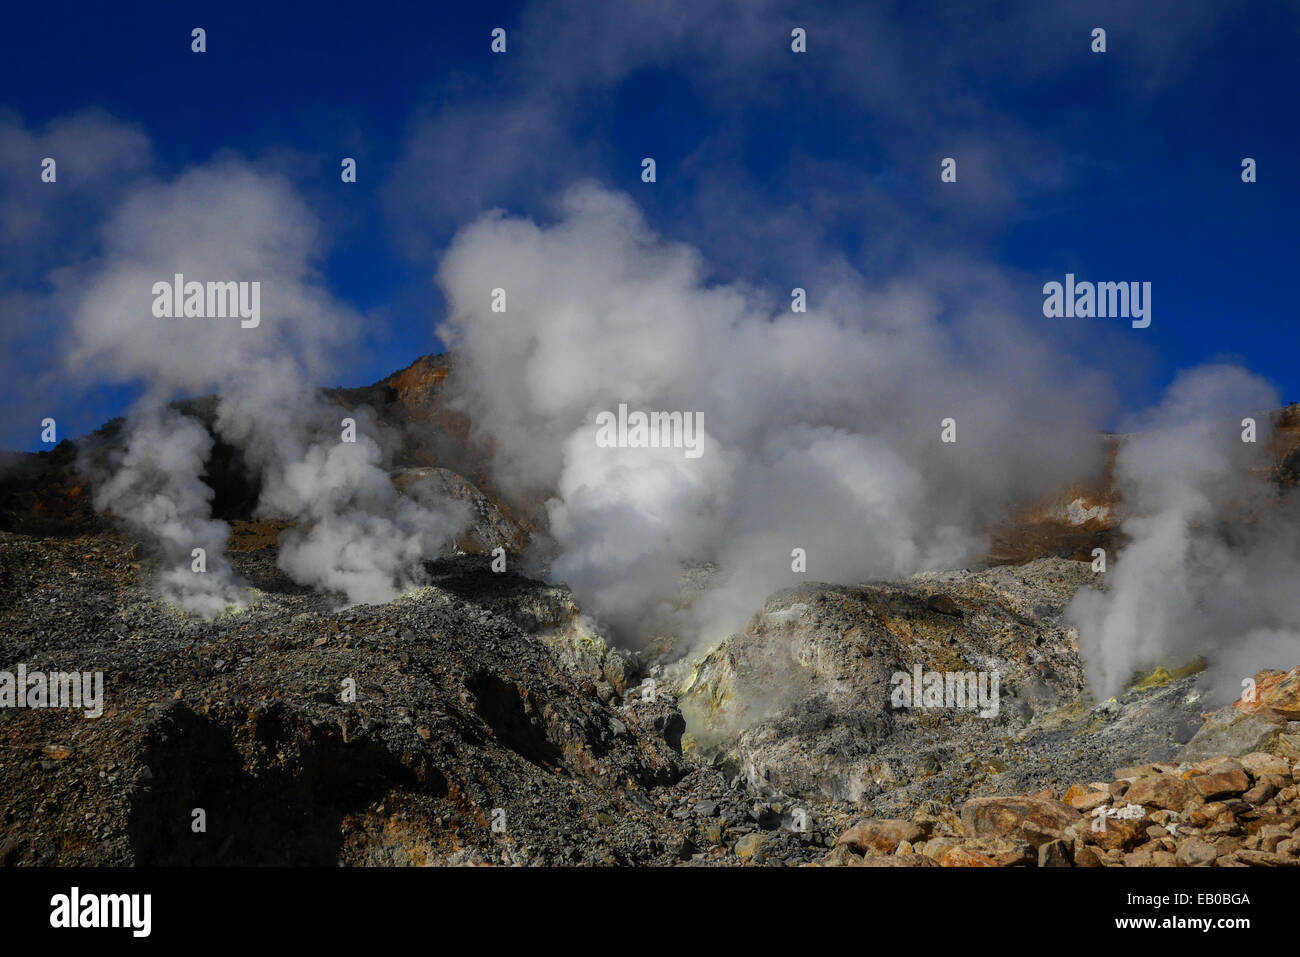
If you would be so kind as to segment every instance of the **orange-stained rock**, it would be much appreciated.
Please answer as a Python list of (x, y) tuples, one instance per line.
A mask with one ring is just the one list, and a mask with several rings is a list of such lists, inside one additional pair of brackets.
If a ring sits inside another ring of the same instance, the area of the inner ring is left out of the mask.
[(1194, 805), (1190, 802), (1183, 810), (1182, 815), (1192, 827), (1204, 827), (1209, 825), (1221, 814), (1226, 810), (1226, 804), (1216, 801)]
[(995, 867), (999, 866), (995, 861), (984, 855), (969, 850), (959, 846), (953, 848), (946, 853), (940, 863), (944, 867)]
[(966, 841), (961, 845), (964, 850), (991, 859), (995, 865), (1004, 867), (1015, 866), (1036, 866), (1039, 855), (1035, 846), (1025, 841), (986, 837)]
[(953, 847), (957, 846), (962, 842), (958, 837), (943, 836), (930, 839), (919, 848), (921, 853), (937, 862)]
[(1146, 840), (1146, 822), (1112, 818), (1105, 821), (1105, 826), (1099, 831), (1093, 831), (1090, 825), (1084, 836), (1087, 841), (1109, 851), (1116, 850), (1125, 851)]
[(1099, 867), (1103, 866), (1099, 851), (1094, 847), (1077, 843), (1073, 852), (1073, 859), (1076, 867)]
[(973, 837), (997, 837), (1024, 841), (1037, 846), (1060, 837), (1066, 828), (1084, 821), (1083, 816), (1075, 809), (1060, 801), (1045, 798), (1023, 797), (982, 797), (969, 800), (962, 807), (962, 822), (967, 834)]
[(1187, 783), (1170, 774), (1160, 774), (1155, 776), (1140, 778), (1134, 782), (1124, 797), (1128, 802), (1145, 806), (1171, 810), (1177, 810), (1183, 807), (1191, 793), (1191, 789)]
[(1232, 705), (1240, 711), (1288, 720), (1300, 720), (1300, 666), (1285, 672), (1266, 670), (1255, 675), (1254, 701), (1239, 700)]
[(924, 833), (921, 827), (908, 821), (893, 819), (867, 819), (858, 822), (845, 831), (838, 839), (837, 844), (847, 845), (859, 854), (866, 854), (874, 851), (884, 854), (892, 854), (903, 841), (914, 844), (922, 840)]
[(1208, 800), (1213, 800), (1221, 797), (1241, 794), (1251, 786), (1250, 778), (1244, 770), (1239, 768), (1231, 770), (1200, 775), (1191, 779), (1191, 784), (1201, 796)]
[(1093, 789), (1079, 785), (1074, 785), (1066, 791), (1062, 798), (1063, 802), (1085, 814), (1102, 805), (1110, 802), (1111, 796), (1108, 790)]

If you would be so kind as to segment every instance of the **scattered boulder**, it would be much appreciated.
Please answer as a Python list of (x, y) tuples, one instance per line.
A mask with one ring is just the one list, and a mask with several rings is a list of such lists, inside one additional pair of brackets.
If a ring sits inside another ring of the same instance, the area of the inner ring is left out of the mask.
[(1083, 813), (1088, 813), (1096, 808), (1109, 803), (1112, 795), (1105, 789), (1094, 790), (1082, 785), (1075, 785), (1068, 789), (1063, 796), (1063, 802)]
[(1199, 838), (1192, 837), (1178, 843), (1176, 858), (1178, 863), (1184, 866), (1207, 866), (1213, 862), (1218, 855), (1218, 849), (1212, 844)]
[(1060, 838), (1038, 846), (1037, 863), (1039, 867), (1064, 867), (1073, 866), (1072, 843)]
[(758, 853), (768, 839), (768, 835), (763, 832), (755, 832), (744, 836), (737, 842), (734, 849), (736, 856), (742, 860), (748, 860)]
[(1250, 787), (1250, 779), (1244, 769), (1238, 767), (1233, 769), (1191, 777), (1191, 784), (1200, 795), (1207, 800), (1215, 800), (1219, 798), (1241, 794)]
[(958, 846), (949, 850), (940, 861), (942, 867), (994, 867), (998, 866), (996, 862), (990, 858), (977, 852), (969, 850), (962, 846)]
[(1181, 750), (1176, 758), (1183, 763), (1190, 763), (1217, 755), (1238, 755), (1252, 752), (1273, 750), (1285, 725), (1257, 714), (1245, 713), (1228, 706), (1205, 716), (1202, 726)]
[(1276, 774), (1286, 776), (1291, 775), (1291, 762), (1279, 755), (1258, 751), (1245, 754), (1240, 759), (1240, 763), (1245, 770), (1257, 779), (1267, 774)]
[(1125, 798), (1128, 802), (1142, 806), (1173, 810), (1178, 810), (1185, 804), (1191, 792), (1187, 784), (1172, 774), (1161, 773), (1137, 779), (1126, 793)]
[(1037, 846), (1059, 838), (1067, 828), (1085, 820), (1079, 812), (1065, 803), (1052, 799), (1028, 797), (983, 797), (969, 800), (963, 805), (962, 820), (966, 833), (974, 837), (999, 837), (1020, 839)]
[(1119, 819), (1106, 819), (1103, 827), (1096, 829), (1089, 827), (1086, 839), (1106, 851), (1127, 851), (1140, 843), (1145, 836), (1145, 827), (1141, 822)]
[(912, 822), (890, 819), (866, 819), (854, 825), (841, 835), (836, 843), (847, 844), (858, 853), (865, 854), (874, 851), (884, 854), (893, 854), (903, 841), (913, 845), (922, 839), (924, 835), (922, 828)]

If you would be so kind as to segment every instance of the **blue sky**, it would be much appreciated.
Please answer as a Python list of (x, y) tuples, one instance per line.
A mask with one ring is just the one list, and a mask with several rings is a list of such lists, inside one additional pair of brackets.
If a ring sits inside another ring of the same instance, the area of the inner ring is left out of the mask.
[[(347, 6), (236, 3), (19, 5), (8, 12), (0, 64), (0, 343), (5, 349), (0, 447), (32, 449), (40, 417), (55, 414), (68, 434), (81, 434), (128, 407), (132, 383), (60, 377), (61, 315), (44, 296), (59, 268), (96, 257), (96, 227), (141, 179), (165, 180), (229, 153), (284, 177), (323, 222), (322, 275), (331, 293), (366, 317), (357, 346), (328, 385), (368, 383), (441, 346), (433, 334), (443, 303), (432, 276), (456, 229), (491, 208), (547, 219), (565, 186), (589, 178), (632, 195), (657, 231), (701, 248), (719, 281), (742, 281), (781, 296), (851, 270), (873, 284), (920, 272), (957, 297), (964, 282), (996, 282), (1025, 317), (1040, 316), (1042, 283), (1063, 278), (1151, 281), (1154, 321), (1145, 331), (1107, 320), (1038, 320), (1058, 349), (1110, 374), (1121, 411), (1148, 406), (1180, 368), (1230, 356), (1276, 384), (1283, 399), (1300, 401), (1294, 285), (1300, 154), (1296, 125), (1300, 4), (1271, 2), (1091, 3), (903, 4), (665, 3), (367, 4)], [(58, 193), (38, 182), (39, 162), (50, 142), (62, 144)], [(339, 183), (340, 157), (358, 158), (358, 183)], [(939, 183), (939, 160), (957, 157), (958, 183)], [(190, 28), (206, 28), (208, 53), (190, 53)], [(641, 157), (657, 158), (658, 183), (640, 182)], [(808, 53), (790, 52), (791, 28), (808, 30)], [(508, 53), (492, 55), (489, 32), (508, 30)], [(1259, 182), (1241, 183), (1240, 161), (1257, 159)], [(1090, 52), (1090, 30), (1107, 29), (1107, 53)], [(98, 158), (79, 184), (78, 152)]]

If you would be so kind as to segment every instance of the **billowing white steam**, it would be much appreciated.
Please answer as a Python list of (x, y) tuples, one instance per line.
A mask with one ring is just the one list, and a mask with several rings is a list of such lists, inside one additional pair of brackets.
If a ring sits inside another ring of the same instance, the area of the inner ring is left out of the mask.
[[(386, 600), (418, 578), (419, 562), (452, 537), (463, 519), (458, 509), (422, 506), (400, 497), (390, 484), (372, 428), (359, 423), (356, 444), (340, 442), (342, 412), (313, 390), (365, 320), (330, 296), (313, 265), (321, 252), (316, 218), (285, 183), (235, 161), (196, 169), (169, 183), (152, 184), (135, 191), (103, 227), (100, 259), (90, 268), (63, 277), (75, 332), (70, 364), (109, 380), (144, 382), (148, 393), (127, 420), (128, 452), (96, 500), (135, 527), (152, 533), (161, 545), (167, 596), (198, 613), (213, 614), (237, 595), (230, 566), (220, 555), (228, 530), (210, 519), (210, 495), (200, 477), (211, 440), (195, 422), (161, 410), (167, 401), (181, 394), (219, 393), (216, 429), (262, 475), (261, 513), (296, 522), (281, 547), (280, 565), (295, 581), (343, 593), (351, 602)], [(157, 318), (152, 311), (154, 283), (171, 281), (177, 272), (197, 282), (261, 282), (261, 322), (249, 329), (237, 318)], [(209, 548), (207, 574), (192, 573), (188, 556), (196, 545)]]
[[(161, 554), (160, 590), (164, 598), (209, 617), (243, 601), (241, 590), (234, 585), (232, 573), (224, 554), (230, 527), (208, 517), (213, 490), (201, 480), (204, 464), (213, 444), (211, 436), (196, 422), (166, 407), (151, 406), (138, 409), (130, 418), (125, 445), (111, 450), (108, 462), (86, 463), (95, 469), (94, 505), (98, 511), (109, 510), (122, 518), (135, 533), (157, 541)], [(203, 549), (208, 572), (197, 575), (193, 570), (193, 549)]]
[(292, 579), (346, 594), (352, 602), (380, 603), (420, 581), (421, 560), (431, 557), (454, 536), (464, 522), (462, 512), (449, 504), (436, 509), (398, 494), (380, 463), (380, 447), (368, 437), (359, 437), (357, 444), (313, 444), (299, 460), (274, 462), (261, 505), (265, 512), (297, 518), (300, 524), (286, 533), (280, 541), (279, 564)]
[[(1096, 465), (1096, 401), (1066, 364), (1036, 341), (1029, 328), (983, 301), (956, 312), (918, 280), (873, 289), (852, 275), (829, 288), (810, 289), (807, 314), (792, 313), (789, 301), (739, 286), (712, 283), (697, 251), (653, 236), (629, 198), (586, 184), (566, 195), (561, 221), (548, 227), (491, 214), (459, 232), (438, 273), (449, 302), (449, 319), (439, 334), (456, 349), (459, 399), (477, 427), (495, 442), (495, 480), (512, 493), (555, 493), (547, 506), (556, 553), (551, 574), (570, 583), (585, 606), (626, 637), (668, 626), (710, 637), (735, 626), (775, 587), (807, 580), (851, 581), (958, 564), (980, 550), (987, 527), (1007, 505), (1042, 493)], [(597, 448), (596, 415), (621, 403), (635, 409), (702, 414), (704, 453), (689, 459), (681, 449)], [(675, 609), (684, 564), (713, 561), (720, 570), (712, 588), (687, 610)], [(807, 552), (807, 574), (792, 572), (792, 550)], [(956, 420), (956, 443), (941, 442), (943, 419)], [(493, 310), (495, 288), (505, 290), (505, 311)]]
[[(1300, 605), (1295, 600), (1296, 581), (1300, 581), (1300, 524), (1295, 502), (1280, 498), (1268, 475), (1269, 411), (1278, 407), (1277, 395), (1266, 382), (1235, 366), (1213, 365), (1188, 371), (1178, 376), (1160, 405), (1138, 419), (1117, 454), (1115, 477), (1127, 517), (1121, 530), (1131, 541), (1107, 569), (1108, 590), (1079, 592), (1066, 613), (1077, 626), (1093, 692), (1103, 698), (1119, 692), (1138, 670), (1158, 665), (1171, 667), (1205, 655), (1218, 692), (1239, 695), (1242, 681), (1261, 668), (1292, 664), (1300, 650)], [(1242, 418), (1256, 418), (1259, 429), (1257, 443), (1242, 442)]]
[[(859, 581), (963, 564), (984, 551), (987, 531), (1006, 511), (1096, 471), (1100, 464), (1098, 384), (1036, 338), (1034, 326), (976, 289), (906, 277), (879, 288), (854, 275), (808, 289), (808, 313), (793, 314), (785, 294), (714, 282), (696, 250), (655, 237), (629, 198), (587, 184), (570, 192), (552, 226), (490, 214), (459, 232), (438, 273), (450, 306), (441, 336), (456, 349), (456, 398), (494, 450), (494, 480), (510, 494), (547, 497), (550, 539), (538, 549), (591, 613), (625, 640), (665, 630), (708, 640), (736, 627), (776, 588), (805, 581)], [(160, 542), (166, 596), (207, 615), (237, 600), (236, 584), (222, 552), (229, 529), (212, 519), (201, 469), (212, 438), (165, 406), (177, 394), (219, 393), (216, 429), (262, 476), (261, 513), (296, 522), (281, 544), (280, 565), (294, 580), (345, 594), (350, 601), (383, 601), (418, 579), (420, 562), (453, 536), (466, 516), (446, 505), (429, 507), (393, 491), (374, 424), (361, 418), (356, 445), (339, 442), (341, 411), (313, 391), (363, 319), (329, 295), (313, 266), (319, 253), (316, 220), (285, 183), (228, 162), (137, 190), (107, 223), (94, 267), (65, 273), (62, 293), (74, 318), (73, 364), (113, 380), (146, 382), (149, 392), (128, 421), (129, 436), (95, 500)], [(1258, 468), (1274, 393), (1241, 370), (1215, 366), (1183, 375), (1118, 454), (1117, 473), (1131, 545), (1111, 560), (1108, 592), (1080, 594), (1071, 607), (1096, 693), (1110, 695), (1139, 667), (1207, 653), (1232, 681), (1295, 657), (1300, 621), (1292, 595), (1300, 567), (1295, 503), (1281, 502)], [(198, 281), (261, 281), (262, 321), (254, 330), (233, 319), (154, 319), (152, 285), (179, 272)], [(703, 455), (691, 457), (681, 448), (607, 448), (597, 445), (597, 416), (625, 404), (632, 410), (699, 415)], [(717, 568), (706, 593), (683, 604), (682, 571), (701, 562)], [(1259, 418), (1259, 443), (1240, 442), (1243, 415)], [(193, 547), (208, 549), (207, 576), (188, 571)], [(941, 441), (941, 422), (955, 419), (956, 443)], [(791, 569), (795, 549), (807, 552), (806, 574)], [(1266, 506), (1287, 521), (1250, 520)]]

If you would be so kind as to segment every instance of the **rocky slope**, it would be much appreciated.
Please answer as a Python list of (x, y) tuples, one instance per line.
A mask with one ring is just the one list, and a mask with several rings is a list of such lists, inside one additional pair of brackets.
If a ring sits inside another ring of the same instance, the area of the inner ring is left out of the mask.
[[(431, 565), (434, 584), (381, 607), (338, 608), (279, 579), (267, 555), (240, 553), (241, 570), (263, 586), (250, 609), (207, 623), (177, 613), (140, 592), (128, 543), (108, 538), (37, 542), (4, 536), (0, 562), (26, 586), (8, 593), (0, 619), (0, 655), (35, 669), (104, 671), (104, 714), (93, 720), (63, 709), (3, 711), (4, 858), (11, 863), (419, 863), (492, 860), (662, 862), (676, 856), (675, 833), (650, 813), (646, 794), (673, 786), (688, 771), (678, 753), (681, 720), (669, 702), (619, 704), (627, 679), (616, 655), (588, 636), (589, 655), (573, 653), (574, 635), (539, 638), (537, 609), (565, 608), (542, 586), (515, 580), (488, 586), (496, 597), (491, 610), (475, 598), (493, 574), (471, 557)], [(192, 832), (194, 809), (206, 811), (207, 832)], [(610, 683), (603, 701), (595, 682)]]
[[(1122, 701), (1090, 706), (1075, 634), (1058, 620), (1062, 609), (1079, 587), (1094, 580), (1089, 564), (1045, 557), (1023, 566), (919, 576), (903, 582), (847, 587), (812, 585), (774, 595), (744, 630), (704, 656), (685, 678), (683, 704), (690, 731), (703, 751), (728, 756), (755, 789), (886, 807), (906, 806), (926, 800), (956, 801), (975, 788), (1041, 787), (1077, 776), (1102, 774), (1115, 761), (1161, 760), (1172, 755), (1200, 725), (1195, 677), (1130, 691)], [(997, 713), (985, 716), (973, 709), (893, 707), (891, 675), (911, 673), (918, 664), (926, 671), (999, 674)]]
[[(1023, 866), (1218, 867), (1300, 867), (1300, 720), (1300, 670), (1259, 674), (1257, 698), (1214, 715), (1174, 760), (1119, 768), (1097, 780), (1076, 783), (1062, 792), (1048, 788), (1028, 795), (975, 797), (966, 801), (959, 810), (931, 803), (922, 806), (910, 819), (865, 818), (844, 831), (822, 863), (832, 866), (924, 866), (971, 867)], [(1242, 747), (1247, 739), (1225, 740), (1223, 729), (1245, 718), (1266, 732), (1255, 741), (1265, 749), (1195, 760), (1196, 755), (1221, 743)]]
[[(1073, 638), (1053, 617), (1088, 566), (1061, 560), (847, 589), (816, 585), (774, 597), (747, 630), (692, 663), (678, 709), (679, 668), (609, 648), (589, 630), (565, 589), (489, 570), (487, 558), (465, 555), (429, 563), (430, 584), (386, 605), (345, 608), (287, 582), (275, 567), (273, 544), (233, 552), (239, 571), (259, 589), (252, 607), (207, 623), (183, 614), (148, 595), (149, 561), (114, 533), (71, 539), (0, 535), (0, 566), (8, 585), (0, 602), (0, 657), (33, 670), (104, 671), (104, 714), (92, 719), (67, 710), (0, 709), (0, 783), (5, 805), (0, 853), (8, 863), (300, 863), (799, 864), (848, 861), (837, 838), (858, 819), (912, 818), (927, 836), (907, 843), (942, 864), (954, 846), (997, 863), (1037, 863), (1020, 844), (1010, 850), (982, 828), (961, 824), (972, 797), (1033, 793), (1082, 815), (1099, 790), (1122, 798), (1123, 762), (1183, 778), (1225, 770), (1196, 756), (1206, 747), (1294, 757), (1299, 725), (1276, 686), (1293, 695), (1295, 682), (1260, 680), (1262, 705), (1200, 717), (1194, 676), (1163, 677), (1096, 708), (1085, 700)], [(1231, 794), (1200, 795), (1217, 817), (1231, 811), (1241, 829), (1200, 839), (1240, 837), (1239, 844), (1214, 843), (1225, 862), (1276, 862), (1246, 852), (1288, 853), (1270, 841), (1291, 818), (1294, 764), (1272, 766), (1255, 754), (1240, 761), (1249, 780)], [(996, 718), (892, 710), (882, 677), (920, 655), (937, 665), (1004, 669), (1007, 690)], [(1145, 862), (1138, 851), (1180, 853), (1161, 838), (1105, 847), (1097, 863)], [(1191, 825), (1190, 790), (1175, 810)], [(204, 811), (206, 830), (194, 831), (195, 809)], [(1236, 799), (1257, 801), (1251, 818)]]
[[(1096, 578), (1085, 560), (1094, 546), (1113, 542), (1122, 508), (1105, 476), (1024, 511), (998, 534), (986, 568), (847, 586), (812, 583), (772, 595), (741, 632), (691, 655), (613, 650), (593, 631), (565, 588), (491, 570), (487, 552), (502, 546), (514, 557), (538, 529), (535, 504), (506, 502), (492, 487), (467, 422), (444, 402), (447, 360), (435, 356), (364, 389), (329, 392), (344, 408), (369, 407), (395, 434), (392, 481), (405, 495), (448, 494), (470, 503), (474, 525), (445, 555), (428, 557), (425, 585), (385, 605), (350, 607), (291, 583), (276, 566), (279, 523), (253, 519), (258, 482), (219, 444), (208, 467), (218, 515), (232, 523), (231, 562), (254, 591), (250, 606), (208, 622), (189, 616), (152, 595), (155, 557), (91, 510), (74, 443), (0, 463), (0, 670), (103, 672), (103, 716), (65, 709), (0, 708), (0, 859), (9, 864), (289, 863), (304, 864), (878, 864), (908, 866), (1240, 864), (1289, 867), (1296, 847), (1296, 767), (1300, 730), (1296, 673), (1259, 675), (1259, 698), (1206, 714), (1195, 663), (1170, 662), (1107, 703), (1090, 700), (1075, 634), (1060, 620), (1069, 598)], [(896, 706), (897, 677), (915, 671), (998, 676), (996, 708)], [(1284, 411), (1276, 440), (1277, 482), (1292, 482), (1300, 417)], [(1093, 832), (1093, 812), (1105, 803), (1134, 810)], [(181, 404), (200, 420), (211, 415), (211, 399)], [(114, 442), (113, 422), (90, 441)]]

